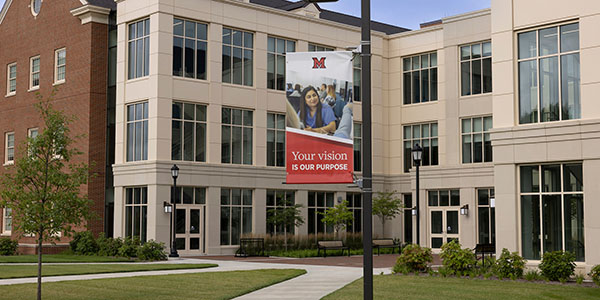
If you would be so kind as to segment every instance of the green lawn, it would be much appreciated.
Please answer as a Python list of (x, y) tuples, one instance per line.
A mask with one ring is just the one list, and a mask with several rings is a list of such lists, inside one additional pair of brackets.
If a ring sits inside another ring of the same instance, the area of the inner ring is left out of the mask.
[[(186, 269), (196, 269), (218, 266), (214, 264), (61, 264), (59, 265), (43, 265), (42, 270), (43, 276), (72, 275), (125, 272), (148, 271), (163, 270)], [(0, 265), (0, 279), (31, 277), (37, 277), (37, 265)]]
[[(508, 281), (471, 279), (447, 278), (424, 276), (384, 275), (374, 277), (374, 299), (399, 299), (400, 295), (404, 299), (537, 299), (600, 299), (600, 288), (556, 285), (552, 284)], [(358, 299), (363, 299), (363, 281), (360, 279), (322, 299), (333, 300), (341, 299), (345, 300)]]
[[(44, 263), (78, 263), (101, 262), (128, 262), (133, 261), (127, 258), (121, 257), (93, 256), (77, 255), (55, 254), (46, 254), (42, 256)], [(18, 255), (14, 256), (0, 256), (0, 263), (37, 263), (38, 257), (37, 255)]]
[[(148, 300), (153, 299), (204, 299), (230, 299), (264, 287), (290, 279), (305, 273), (305, 270), (283, 269), (276, 270), (255, 270), (249, 271), (215, 272), (176, 275), (144, 276), (127, 278), (43, 283), (43, 299), (79, 300), (98, 299)], [(0, 286), (0, 299), (18, 300), (23, 299), (35, 299), (36, 291), (36, 284), (19, 284), (21, 285)]]

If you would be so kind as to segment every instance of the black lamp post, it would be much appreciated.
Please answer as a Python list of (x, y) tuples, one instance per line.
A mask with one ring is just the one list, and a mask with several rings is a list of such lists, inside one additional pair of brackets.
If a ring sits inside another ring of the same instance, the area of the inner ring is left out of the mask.
[(172, 234), (172, 243), (170, 251), (169, 257), (179, 257), (177, 250), (176, 237), (176, 225), (175, 227), (177, 213), (176, 212), (176, 204), (178, 200), (178, 196), (176, 182), (179, 172), (177, 165), (173, 165), (171, 169), (171, 173), (173, 180), (173, 187), (172, 200), (171, 198), (172, 204), (172, 220), (171, 224)]
[(421, 163), (423, 150), (417, 142), (412, 150), (413, 160), (416, 167), (416, 207), (415, 205), (416, 211), (416, 232), (417, 244), (420, 245), (420, 223), (419, 202), (420, 202), (419, 197), (420, 192), (419, 191), (420, 178), (419, 177), (419, 167)]

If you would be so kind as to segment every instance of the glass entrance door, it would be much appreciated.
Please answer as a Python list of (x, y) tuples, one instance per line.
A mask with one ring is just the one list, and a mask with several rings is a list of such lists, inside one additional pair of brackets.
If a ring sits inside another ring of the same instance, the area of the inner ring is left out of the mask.
[(192, 206), (182, 205), (177, 207), (176, 234), (176, 238), (177, 248), (180, 254), (189, 255), (204, 253), (204, 213), (205, 207), (196, 205)]
[(459, 240), (459, 215), (458, 210), (450, 209), (430, 209), (430, 237), (431, 239), (430, 244), (432, 249), (440, 249), (443, 244), (455, 240)]

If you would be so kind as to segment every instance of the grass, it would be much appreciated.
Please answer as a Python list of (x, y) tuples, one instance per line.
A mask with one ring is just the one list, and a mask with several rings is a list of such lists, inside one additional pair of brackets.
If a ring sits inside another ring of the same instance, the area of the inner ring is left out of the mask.
[[(44, 283), (42, 289), (42, 296), (46, 299), (77, 300), (108, 299), (139, 300), (159, 299), (163, 300), (180, 299), (230, 299), (295, 277), (304, 274), (305, 270), (283, 269), (263, 270), (220, 272), (174, 275), (147, 276), (113, 279), (106, 279)], [(21, 285), (0, 286), (0, 299), (18, 300), (23, 299), (35, 299), (36, 291), (36, 284), (19, 284)]]
[[(423, 276), (382, 275), (374, 277), (374, 299), (398, 299), (399, 295), (404, 299), (596, 299), (600, 298), (600, 288), (569, 286), (511, 281), (452, 278), (446, 278)], [(359, 279), (322, 299), (329, 300), (344, 299), (342, 300), (363, 299), (363, 280)]]
[[(318, 249), (305, 249), (301, 250), (287, 250), (289, 251), (281, 250), (273, 250), (267, 251), (268, 256), (289, 257), (297, 258), (318, 257), (323, 256), (323, 251), (321, 251), (320, 255), (317, 255)], [(342, 256), (342, 251), (340, 250), (327, 250), (327, 256)], [(363, 249), (351, 249), (350, 252), (351, 255), (363, 255)], [(382, 254), (391, 254), (393, 249), (389, 248), (384, 248), (379, 252)], [(347, 251), (344, 249), (344, 256), (347, 256)], [(398, 253), (397, 247), (394, 251), (394, 253)], [(374, 250), (374, 255), (377, 255), (377, 250)]]
[[(169, 270), (184, 269), (196, 269), (212, 267), (218, 266), (214, 264), (62, 264), (58, 265), (46, 265), (42, 267), (42, 276), (74, 275), (108, 273), (130, 272), (143, 271)], [(37, 277), (37, 265), (2, 265), (0, 268), (0, 279), (16, 278), (33, 277)]]
[[(42, 257), (43, 263), (79, 263), (102, 262), (132, 262), (132, 260), (128, 258), (122, 257), (94, 256), (77, 255), (67, 254), (44, 254)], [(37, 255), (17, 255), (13, 256), (0, 256), (0, 263), (37, 263), (38, 257)]]

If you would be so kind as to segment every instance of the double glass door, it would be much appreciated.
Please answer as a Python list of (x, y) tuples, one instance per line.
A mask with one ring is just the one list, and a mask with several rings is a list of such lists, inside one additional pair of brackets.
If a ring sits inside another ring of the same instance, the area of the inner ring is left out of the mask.
[(430, 239), (432, 249), (440, 249), (443, 244), (459, 238), (459, 213), (458, 209), (430, 209)]
[(205, 207), (202, 205), (177, 205), (176, 224), (176, 242), (178, 251), (185, 255), (199, 254), (204, 253), (204, 230), (205, 226), (204, 222), (205, 216)]

